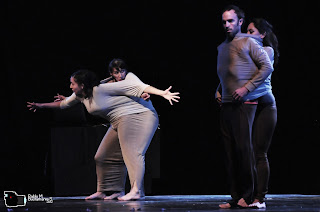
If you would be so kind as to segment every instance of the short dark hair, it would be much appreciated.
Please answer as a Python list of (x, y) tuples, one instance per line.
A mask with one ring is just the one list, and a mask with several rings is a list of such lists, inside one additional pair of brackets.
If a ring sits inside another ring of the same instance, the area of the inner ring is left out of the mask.
[(235, 5), (229, 5), (227, 6), (223, 9), (221, 14), (222, 14), (227, 11), (234, 10), (237, 15), (237, 16), (239, 20), (242, 19), (243, 19), (244, 22), (245, 15), (244, 11), (237, 6)]
[(114, 68), (118, 70), (121, 69), (123, 69), (127, 71), (128, 69), (128, 68), (125, 62), (124, 61), (124, 60), (117, 58), (113, 59), (109, 64), (109, 65), (108, 69), (111, 74), (113, 70), (113, 68)]
[(85, 94), (84, 98), (88, 98), (92, 97), (93, 89), (93, 87), (97, 86), (100, 84), (98, 79), (95, 73), (91, 71), (85, 69), (81, 69), (73, 73), (73, 74), (70, 76), (74, 78), (75, 82), (79, 84), (79, 85), (83, 84), (84, 86), (83, 90)]

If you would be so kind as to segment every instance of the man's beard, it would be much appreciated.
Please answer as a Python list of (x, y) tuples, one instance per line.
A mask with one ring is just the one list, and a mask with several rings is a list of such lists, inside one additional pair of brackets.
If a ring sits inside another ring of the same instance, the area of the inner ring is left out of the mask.
[(237, 34), (240, 32), (240, 29), (238, 29), (238, 24), (236, 28), (234, 31), (228, 32), (226, 30), (226, 35), (228, 39), (233, 39), (236, 35)]

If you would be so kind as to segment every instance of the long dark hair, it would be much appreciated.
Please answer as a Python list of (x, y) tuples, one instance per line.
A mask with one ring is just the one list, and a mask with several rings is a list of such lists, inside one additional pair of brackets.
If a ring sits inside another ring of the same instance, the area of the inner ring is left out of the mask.
[(280, 55), (278, 47), (278, 40), (276, 36), (273, 31), (273, 26), (263, 18), (254, 18), (249, 22), (254, 24), (255, 28), (257, 28), (260, 34), (264, 34), (265, 32), (265, 36), (263, 39), (263, 45), (272, 47), (274, 51), (274, 65), (277, 65), (279, 61), (279, 57)]
[(94, 86), (98, 86), (100, 84), (98, 79), (95, 73), (91, 71), (83, 69), (82, 69), (73, 73), (73, 74), (70, 76), (74, 78), (75, 82), (79, 84), (79, 85), (83, 84), (84, 85), (83, 89), (85, 96), (83, 97), (88, 98), (92, 97), (93, 89)]

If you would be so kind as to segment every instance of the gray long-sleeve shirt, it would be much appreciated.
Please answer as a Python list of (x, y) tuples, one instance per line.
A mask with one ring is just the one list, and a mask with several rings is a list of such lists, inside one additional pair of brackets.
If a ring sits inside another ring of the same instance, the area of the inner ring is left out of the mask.
[(143, 92), (149, 85), (143, 83), (137, 76), (130, 72), (127, 75), (125, 80), (119, 82), (102, 84), (93, 88), (93, 94), (92, 98), (87, 99), (77, 97), (74, 93), (61, 102), (60, 107), (62, 109), (70, 107), (75, 104), (82, 102), (85, 106), (87, 110), (90, 114), (100, 116), (106, 119), (112, 123), (122, 116), (132, 114), (144, 112), (150, 110), (155, 111), (151, 101), (145, 101), (142, 99), (140, 97)]
[(249, 91), (248, 95), (243, 98), (245, 100), (252, 100), (250, 96), (250, 92), (254, 90), (265, 81), (265, 79), (273, 72), (273, 68), (267, 53), (266, 53), (261, 45), (257, 39), (252, 38), (252, 36), (246, 34), (238, 33), (232, 41), (225, 41), (218, 46), (217, 72), (220, 79), (221, 86), (222, 90), (222, 103), (233, 102), (232, 94), (235, 90), (243, 86), (245, 86)]

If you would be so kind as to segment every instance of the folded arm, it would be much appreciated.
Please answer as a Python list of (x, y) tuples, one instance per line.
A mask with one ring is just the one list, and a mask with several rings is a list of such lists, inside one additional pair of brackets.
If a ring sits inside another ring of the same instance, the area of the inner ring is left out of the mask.
[(257, 64), (258, 70), (251, 80), (248, 81), (245, 85), (248, 91), (252, 91), (253, 90), (263, 83), (266, 79), (273, 71), (274, 70), (270, 59), (269, 56), (262, 46), (261, 46), (256, 42), (250, 39), (249, 43), (249, 47), (250, 55), (253, 61)]
[(262, 84), (266, 79), (273, 71), (274, 70), (272, 64), (268, 55), (264, 49), (258, 43), (251, 39), (248, 40), (249, 44), (249, 49), (250, 55), (253, 61), (254, 61), (258, 68), (258, 70), (252, 78), (252, 79), (247, 82), (243, 87), (239, 88), (233, 93), (233, 97), (235, 100), (239, 100), (250, 92), (251, 92)]

